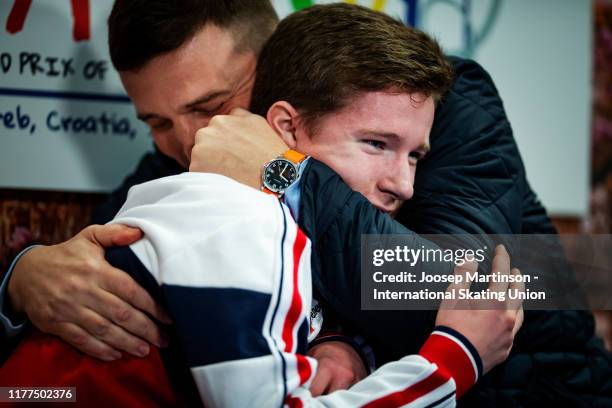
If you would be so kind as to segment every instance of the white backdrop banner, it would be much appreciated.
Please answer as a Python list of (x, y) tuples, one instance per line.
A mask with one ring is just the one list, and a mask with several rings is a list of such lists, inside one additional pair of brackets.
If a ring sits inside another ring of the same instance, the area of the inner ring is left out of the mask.
[[(153, 146), (148, 131), (135, 117), (133, 109), (109, 60), (107, 45), (106, 21), (113, 0), (3, 0), (0, 4), (0, 187), (89, 191), (110, 191), (135, 166), (139, 157)], [(382, 11), (433, 34), (449, 53), (476, 59), (491, 73), (501, 93), (533, 186), (552, 213), (580, 215), (586, 213), (588, 196), (588, 176), (591, 91), (591, 1), (574, 0), (346, 0)], [(312, 4), (333, 2), (328, 0), (271, 0), (281, 17)]]
[(108, 191), (117, 186), (121, 179), (133, 169), (139, 158), (152, 144), (146, 127), (138, 122), (131, 104), (110, 61), (108, 54), (106, 21), (112, 6), (112, 0), (29, 0), (0, 1), (0, 187), (86, 191)]

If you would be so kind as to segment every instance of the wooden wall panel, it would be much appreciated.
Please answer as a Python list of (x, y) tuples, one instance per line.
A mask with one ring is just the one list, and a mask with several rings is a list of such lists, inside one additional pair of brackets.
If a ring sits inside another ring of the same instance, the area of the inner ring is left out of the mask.
[(35, 191), (8, 189), (0, 189), (0, 271), (5, 271), (10, 261), (22, 248), (31, 243), (53, 244), (61, 242), (71, 237), (89, 223), (93, 208), (104, 199), (105, 195), (101, 194), (90, 194), (47, 191)]

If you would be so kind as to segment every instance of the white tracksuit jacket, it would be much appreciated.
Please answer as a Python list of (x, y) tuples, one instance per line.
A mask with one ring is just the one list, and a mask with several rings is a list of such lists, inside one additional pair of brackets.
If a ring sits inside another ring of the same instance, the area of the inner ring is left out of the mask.
[(146, 270), (160, 285), (167, 308), (173, 320), (201, 398), (206, 407), (320, 407), (415, 407), (454, 406), (456, 398), (477, 381), (479, 358), (472, 346), (461, 335), (446, 328), (439, 328), (432, 333), (420, 352), (382, 366), (351, 388), (314, 398), (308, 390), (317, 370), (317, 361), (306, 355), (312, 297), (310, 262), (311, 252), (309, 239), (301, 232), (286, 206), (274, 197), (215, 174), (185, 173), (156, 180), (132, 188), (124, 205), (113, 221), (142, 228), (145, 237), (129, 247)]

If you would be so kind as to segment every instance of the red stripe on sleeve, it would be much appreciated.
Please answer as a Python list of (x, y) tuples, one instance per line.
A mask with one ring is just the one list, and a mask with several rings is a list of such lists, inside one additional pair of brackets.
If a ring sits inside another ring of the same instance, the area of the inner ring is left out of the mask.
[(463, 395), (476, 381), (477, 375), (474, 371), (474, 367), (469, 357), (460, 345), (456, 342), (444, 336), (432, 333), (421, 349), (419, 354), (431, 362), (437, 364), (440, 369), (445, 372), (455, 380), (457, 391), (456, 389), (457, 398)]
[(311, 377), (312, 373), (312, 367), (306, 356), (299, 354), (296, 355), (297, 362), (297, 366), (300, 379), (300, 385), (302, 385)]
[(293, 352), (294, 341), (293, 330), (297, 323), (302, 310), (302, 299), (299, 290), (299, 265), (301, 257), (307, 241), (306, 237), (302, 231), (298, 228), (296, 237), (293, 248), (293, 284), (291, 304), (287, 313), (283, 327), (282, 338), (285, 344), (284, 352)]
[(287, 407), (291, 408), (303, 408), (303, 404), (302, 399), (291, 396), (287, 396), (287, 397), (284, 402)]
[(444, 384), (450, 379), (450, 377), (438, 369), (419, 382), (415, 383), (403, 390), (385, 396), (370, 402), (362, 407), (366, 408), (387, 408), (400, 407), (410, 403), (430, 393)]

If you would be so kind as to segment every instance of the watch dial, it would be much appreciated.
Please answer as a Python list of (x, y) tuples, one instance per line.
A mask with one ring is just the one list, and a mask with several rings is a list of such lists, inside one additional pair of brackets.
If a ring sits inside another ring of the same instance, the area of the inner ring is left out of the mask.
[(297, 178), (297, 173), (293, 164), (287, 160), (281, 159), (276, 159), (266, 166), (264, 177), (264, 185), (269, 189), (275, 192), (281, 192), (288, 188)]

